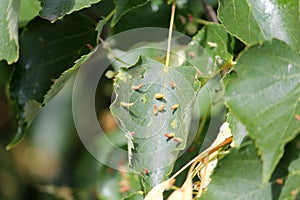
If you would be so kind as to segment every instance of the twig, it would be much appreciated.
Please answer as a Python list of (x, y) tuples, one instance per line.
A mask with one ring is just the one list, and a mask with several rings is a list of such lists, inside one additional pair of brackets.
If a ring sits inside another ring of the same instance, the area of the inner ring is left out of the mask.
[(174, 2), (172, 5), (171, 17), (170, 22), (168, 37), (167, 52), (165, 66), (167, 67), (169, 66), (170, 58), (171, 41), (172, 37), (172, 32), (174, 21), (175, 11), (175, 7), (176, 3)]
[(214, 22), (209, 21), (198, 18), (194, 18), (194, 22), (197, 22), (195, 23), (206, 25), (213, 24)]
[(225, 141), (224, 141), (218, 145), (212, 148), (211, 147), (207, 149), (200, 154), (195, 157), (179, 170), (170, 178), (169, 179), (169, 180), (173, 179), (177, 176), (189, 166), (195, 162), (202, 162), (204, 158), (205, 158), (216, 151), (224, 146), (225, 146), (231, 143), (232, 141), (232, 137), (228, 137), (230, 138), (226, 138)]
[(124, 61), (116, 55), (110, 47), (109, 44), (100, 37), (99, 38), (99, 39), (103, 46), (103, 48), (108, 50), (108, 51), (112, 56), (111, 60), (112, 59), (114, 59), (119, 62), (127, 66), (130, 66), (130, 64)]
[(116, 9), (113, 9), (105, 18), (105, 20), (106, 22), (110, 20), (115, 13), (116, 11)]

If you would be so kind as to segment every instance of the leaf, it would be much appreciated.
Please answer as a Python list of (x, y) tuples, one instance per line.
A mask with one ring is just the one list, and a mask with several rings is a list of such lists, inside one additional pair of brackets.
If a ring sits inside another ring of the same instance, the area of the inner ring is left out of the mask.
[(227, 120), (226, 120), (229, 124), (229, 126), (233, 135), (234, 147), (235, 145), (239, 147), (245, 139), (248, 134), (245, 126), (235, 117), (234, 117), (231, 112), (227, 113)]
[(289, 167), (289, 175), (282, 189), (281, 196), (280, 194), (279, 200), (294, 199), (296, 199), (296, 195), (300, 192), (300, 157), (297, 158), (299, 159), (294, 160)]
[(126, 197), (121, 200), (144, 200), (143, 192), (141, 191), (137, 192), (131, 194), (127, 197)]
[(19, 26), (25, 26), (29, 21), (33, 19), (37, 16), (38, 16), (40, 10), (42, 9), (39, 1), (35, 0), (21, 0), (20, 10), (19, 21)]
[(193, 198), (193, 183), (191, 177), (187, 178), (185, 182), (181, 188), (176, 190), (173, 192), (171, 194), (168, 198), (168, 200), (192, 200)]
[(170, 188), (172, 185), (169, 180), (165, 180), (167, 181), (164, 181), (159, 184), (158, 184), (150, 190), (150, 191), (146, 196), (144, 200), (150, 200), (154, 199), (159, 200), (163, 200), (163, 195), (164, 191), (170, 189)]
[(202, 76), (213, 77), (219, 70), (221, 68), (232, 61), (233, 56), (232, 55), (231, 43), (232, 39), (228, 33), (225, 30), (222, 25), (216, 24), (211, 24), (204, 27), (193, 37), (193, 41), (189, 44), (186, 50), (186, 56), (189, 63), (191, 63), (197, 67), (201, 73)]
[(251, 44), (274, 38), (277, 38), (284, 41), (289, 44), (294, 48), (298, 50), (300, 46), (300, 42), (299, 38), (300, 32), (300, 26), (298, 8), (299, 3), (298, 0), (291, 0), (287, 1), (277, 0), (241, 0), (237, 1), (233, 0), (220, 0), (218, 14), (219, 19), (229, 32), (247, 44)]
[[(87, 44), (95, 44), (96, 33), (94, 30), (94, 22), (82, 15), (73, 14), (54, 24), (38, 18), (31, 21), (22, 34), (20, 41), (20, 45), (22, 49), (20, 59), (16, 65), (10, 84), (10, 96), (16, 103), (18, 107), (18, 130), (14, 140), (9, 144), (7, 148), (11, 148), (16, 145), (25, 134), (30, 121), (24, 111), (25, 105), (34, 100), (40, 104), (43, 102), (46, 103), (55, 95), (70, 76), (66, 74), (57, 82), (56, 80), (63, 72), (73, 66), (73, 63), (82, 55), (88, 53)], [(44, 98), (51, 85), (56, 82), (56, 89), (49, 92), (45, 100)], [(85, 57), (81, 59), (75, 67), (85, 61)]]
[(144, 5), (150, 1), (151, 0), (114, 0), (115, 7), (116, 11), (111, 23), (111, 26), (115, 26), (121, 18), (124, 15), (131, 10)]
[(10, 64), (17, 61), (19, 56), (18, 30), (18, 16), (20, 5), (20, 0), (3, 0), (0, 4), (0, 36), (1, 34), (0, 41), (0, 61), (4, 59)]
[(215, 65), (220, 67), (223, 66), (231, 61), (233, 57), (233, 53), (232, 51), (231, 44), (233, 39), (226, 31), (222, 25), (218, 24), (210, 24), (208, 25), (203, 27), (193, 38), (193, 40), (199, 43), (208, 53), (213, 58)]
[(119, 171), (106, 167), (100, 172), (101, 174), (101, 179), (98, 178), (97, 193), (98, 198), (101, 199), (117, 200), (124, 199), (129, 199), (136, 200), (143, 199), (143, 194), (140, 187), (141, 187), (139, 180), (139, 178), (137, 174)]
[[(98, 175), (97, 178), (98, 182), (96, 188), (98, 198), (101, 199), (119, 200), (123, 197), (130, 196), (133, 192), (141, 190), (141, 186), (137, 174), (125, 172), (129, 170), (125, 165), (124, 157), (115, 150), (126, 145), (127, 141), (122, 132), (118, 128), (116, 131), (110, 132), (107, 134), (101, 134), (94, 139), (97, 146), (97, 152), (102, 159), (100, 165), (100, 171), (98, 168), (98, 173), (100, 174), (100, 178)], [(110, 162), (119, 163), (118, 167), (122, 168), (125, 171), (110, 168), (101, 163), (108, 163)], [(132, 196), (138, 196), (137, 194)]]
[(59, 18), (61, 18), (65, 15), (67, 14), (71, 14), (73, 12), (89, 7), (93, 4), (100, 2), (102, 0), (71, 0), (73, 1), (67, 0), (41, 0), (41, 4), (42, 8), (40, 15), (41, 17), (53, 22)]
[(294, 116), (300, 113), (300, 81), (300, 64), (300, 58), (297, 52), (281, 41), (277, 40), (273, 40), (249, 48), (238, 58), (238, 62), (234, 69), (235, 72), (228, 75), (224, 81), (225, 89), (225, 100), (232, 113), (245, 125), (249, 135), (254, 139), (263, 160), (263, 181), (267, 182), (284, 152), (283, 150), (286, 143), (293, 139), (300, 130), (299, 122)]
[(286, 145), (284, 150), (284, 154), (272, 175), (270, 182), (274, 183), (273, 184), (272, 189), (272, 193), (273, 199), (279, 199), (280, 194), (281, 196), (282, 189), (286, 184), (286, 179), (288, 178), (290, 165), (294, 160), (298, 159), (300, 151), (299, 145), (300, 139), (300, 135), (296, 135), (298, 136)]
[(253, 143), (251, 143), (238, 149), (234, 149), (220, 161), (214, 173), (211, 177), (212, 181), (210, 183), (206, 192), (201, 196), (201, 200), (222, 199), (222, 200), (243, 199), (272, 199), (271, 187), (271, 183), (262, 184), (262, 165), (254, 147)]
[[(55, 80), (54, 84), (52, 85), (51, 86), (50, 90), (48, 90), (46, 95), (44, 97), (43, 105), (49, 102), (53, 97), (57, 95), (57, 94), (63, 87), (70, 78), (77, 72), (81, 65), (87, 61), (95, 52), (96, 52), (97, 48), (96, 46), (89, 54), (84, 55), (79, 59), (75, 61), (75, 65), (67, 70), (63, 72), (59, 78)], [(106, 23), (106, 21), (107, 20), (103, 19), (99, 21), (97, 26), (95, 30), (97, 31), (97, 40), (98, 40), (101, 34), (103, 27)]]
[[(131, 161), (133, 169), (139, 173), (143, 174), (145, 187), (147, 189), (156, 185), (166, 179), (171, 171), (173, 163), (175, 160), (179, 151), (184, 149), (188, 133), (191, 120), (192, 108), (192, 104), (200, 87), (200, 83), (197, 78), (197, 73), (195, 68), (189, 66), (173, 67), (167, 68), (162, 64), (147, 57), (141, 56), (135, 64), (126, 68), (122, 67), (116, 77), (115, 88), (115, 92), (117, 96), (111, 107), (112, 114), (116, 116), (120, 122), (124, 132), (129, 137), (129, 161)], [(139, 86), (139, 89), (134, 89), (134, 86)], [(171, 80), (175, 84), (170, 84)]]
[[(132, 29), (143, 27), (167, 27), (169, 26), (170, 16), (170, 6), (169, 6), (161, 1), (161, 5), (154, 5), (157, 4), (153, 1), (150, 2), (145, 5), (132, 10), (121, 17), (121, 23), (116, 23), (111, 29), (112, 33), (115, 34), (123, 32)], [(157, 7), (160, 8), (156, 11), (155, 12), (152, 8)], [(144, 17), (146, 16), (152, 16), (150, 17)]]
[(103, 28), (107, 22), (105, 18), (101, 18), (103, 19), (99, 20), (95, 30), (96, 30), (98, 34), (97, 35), (97, 39), (98, 41), (100, 37), (102, 32)]
[(95, 52), (98, 49), (96, 48), (88, 54), (84, 55), (79, 59), (76, 62), (75, 60), (75, 65), (72, 67), (63, 72), (59, 78), (54, 81), (47, 93), (44, 97), (43, 104), (47, 104), (50, 100), (58, 94), (58, 93), (64, 86), (71, 77), (77, 72), (81, 65), (87, 61)]

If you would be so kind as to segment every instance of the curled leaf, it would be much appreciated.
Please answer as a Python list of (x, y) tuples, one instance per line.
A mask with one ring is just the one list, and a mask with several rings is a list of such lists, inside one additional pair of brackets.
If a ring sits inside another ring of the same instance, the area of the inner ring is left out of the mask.
[(161, 183), (152, 188), (145, 198), (144, 200), (163, 200), (163, 192), (166, 190), (170, 189), (172, 186), (174, 182), (173, 180), (175, 179), (168, 179), (168, 180)]

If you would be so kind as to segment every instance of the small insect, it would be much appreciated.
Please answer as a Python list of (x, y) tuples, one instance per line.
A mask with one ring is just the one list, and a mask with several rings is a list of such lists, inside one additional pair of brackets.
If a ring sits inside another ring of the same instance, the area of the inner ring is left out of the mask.
[(165, 104), (162, 104), (156, 109), (160, 112), (164, 111), (165, 106), (163, 105)]
[(158, 114), (158, 110), (156, 105), (154, 105), (153, 108), (153, 115), (157, 116), (156, 115)]
[(170, 125), (174, 130), (176, 128), (177, 124), (177, 122), (175, 118), (170, 124)]
[(172, 89), (175, 89), (176, 85), (174, 81), (170, 80), (170, 85)]
[(123, 107), (128, 108), (133, 105), (134, 105), (134, 102), (128, 102), (130, 103), (126, 102), (120, 102), (120, 105)]
[(179, 108), (179, 104), (175, 104), (170, 107), (172, 111), (173, 110), (174, 111), (178, 109)]
[(167, 133), (163, 135), (168, 138), (172, 138), (175, 137), (175, 133)]
[(217, 47), (217, 43), (211, 42), (208, 41), (207, 43), (209, 47), (213, 48)]
[(189, 52), (188, 54), (190, 58), (194, 58), (195, 57), (195, 53), (193, 52)]
[(130, 132), (128, 133), (132, 136), (134, 136), (135, 132)]
[(158, 93), (156, 93), (154, 97), (157, 99), (163, 99), (164, 98), (164, 94)]
[(293, 196), (296, 196), (298, 192), (297, 190), (292, 190), (290, 194)]
[(146, 103), (147, 101), (147, 99), (145, 95), (144, 94), (141, 98), (141, 102)]
[(189, 149), (188, 147), (188, 152), (192, 153), (196, 151), (196, 148), (194, 147), (190, 147)]
[(58, 81), (58, 79), (52, 79), (50, 80), (54, 83), (57, 83)]
[(94, 49), (92, 48), (94, 47), (90, 44), (86, 44), (87, 48), (90, 50)]
[(288, 65), (288, 72), (290, 72), (293, 66), (291, 63)]
[(141, 89), (143, 85), (141, 84), (137, 85), (133, 85), (131, 88), (134, 90), (140, 90)]
[(127, 192), (131, 189), (130, 186), (126, 185), (122, 185), (122, 186), (119, 190), (120, 193), (123, 193)]
[(283, 179), (282, 178), (278, 178), (277, 180), (276, 178), (276, 182), (278, 185), (282, 185), (283, 183)]
[(144, 174), (148, 175), (149, 174), (149, 170), (146, 168), (144, 168)]
[(195, 19), (193, 17), (189, 12), (188, 17), (189, 22), (191, 22)]
[(182, 141), (182, 139), (177, 137), (175, 137), (172, 139), (176, 142), (181, 143)]
[(186, 24), (186, 20), (184, 16), (180, 15), (177, 17), (179, 17), (181, 24)]
[(196, 74), (197, 72), (198, 76), (201, 76), (202, 75), (201, 71), (197, 68), (196, 69)]

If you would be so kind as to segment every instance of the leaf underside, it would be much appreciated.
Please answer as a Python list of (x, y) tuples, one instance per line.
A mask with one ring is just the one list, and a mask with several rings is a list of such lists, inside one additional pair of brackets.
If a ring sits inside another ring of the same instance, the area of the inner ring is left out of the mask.
[[(118, 119), (126, 135), (131, 134), (128, 138), (129, 142), (129, 160), (131, 161), (133, 169), (144, 175), (146, 188), (152, 187), (167, 178), (171, 170), (179, 151), (184, 150), (190, 124), (192, 111), (192, 103), (200, 87), (200, 83), (196, 76), (197, 74), (195, 69), (189, 66), (171, 67), (167, 68), (162, 64), (149, 58), (141, 56), (135, 65), (125, 68), (121, 68), (116, 78), (115, 88), (116, 98), (111, 107), (111, 111)], [(179, 142), (165, 136), (168, 133), (181, 140)], [(132, 88), (139, 85), (139, 89)], [(164, 95), (158, 99), (158, 95)], [(126, 107), (125, 103), (131, 105)], [(148, 173), (144, 173), (147, 168)]]

